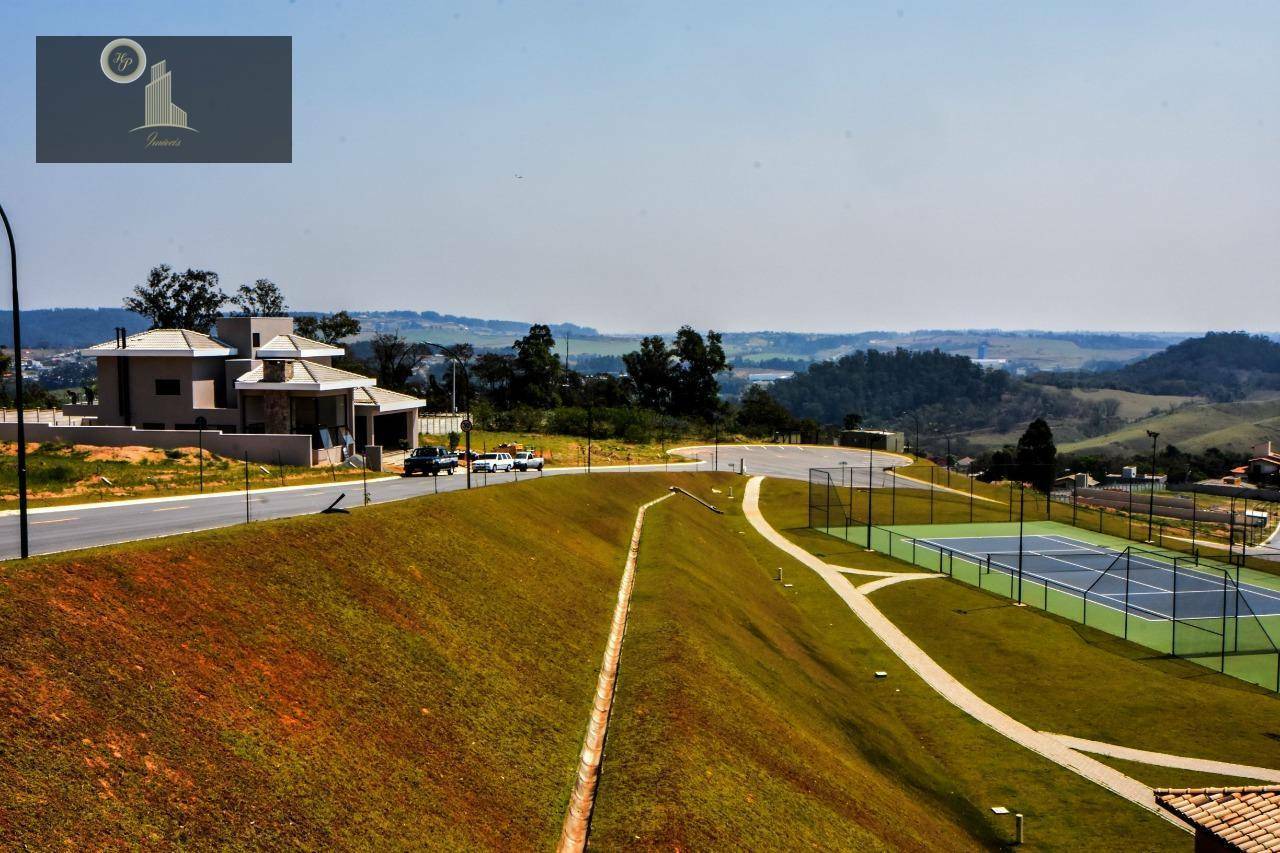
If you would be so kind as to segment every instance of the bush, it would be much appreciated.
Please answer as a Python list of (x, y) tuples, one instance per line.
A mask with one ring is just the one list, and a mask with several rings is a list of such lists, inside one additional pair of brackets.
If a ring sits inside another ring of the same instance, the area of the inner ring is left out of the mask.
[(166, 449), (164, 455), (171, 460), (178, 460), (184, 458), (185, 454), (179, 449)]

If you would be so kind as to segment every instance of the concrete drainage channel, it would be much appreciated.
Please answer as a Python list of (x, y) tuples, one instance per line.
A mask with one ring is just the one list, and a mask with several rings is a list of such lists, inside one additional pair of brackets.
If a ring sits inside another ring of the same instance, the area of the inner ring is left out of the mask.
[(677, 494), (685, 495), (713, 512), (723, 514), (721, 510), (680, 488), (672, 486), (667, 494), (643, 505), (638, 510), (595, 693), (595, 697), (557, 850), (561, 853), (577, 853), (586, 849), (595, 796), (599, 780), (608, 725), (614, 698), (622, 645), (625, 633), (645, 514), (649, 508)]

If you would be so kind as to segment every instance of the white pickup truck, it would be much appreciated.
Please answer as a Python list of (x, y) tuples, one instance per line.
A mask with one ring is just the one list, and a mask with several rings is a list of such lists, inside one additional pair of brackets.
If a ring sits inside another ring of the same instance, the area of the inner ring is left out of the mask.
[(544, 466), (544, 459), (531, 451), (520, 451), (515, 454), (514, 461), (515, 468), (520, 471), (537, 470), (541, 471)]

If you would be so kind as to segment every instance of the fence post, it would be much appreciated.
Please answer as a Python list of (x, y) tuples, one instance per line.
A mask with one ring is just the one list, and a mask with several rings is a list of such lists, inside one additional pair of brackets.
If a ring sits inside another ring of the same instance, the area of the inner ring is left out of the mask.
[(1126, 547), (1125, 576), (1124, 611), (1124, 638), (1128, 639), (1128, 628), (1129, 620), (1131, 588), (1130, 584), (1131, 570), (1131, 551)]
[(936, 467), (930, 467), (930, 484), (929, 497), (930, 501), (929, 506), (929, 523), (934, 524), (934, 494), (935, 490), (934, 486), (936, 477)]
[(250, 523), (250, 480), (249, 467), (248, 452), (245, 450), (244, 457), (245, 498), (245, 505), (246, 523)]
[(1220, 672), (1225, 673), (1226, 630), (1226, 608), (1227, 586), (1228, 571), (1224, 570), (1223, 575), (1222, 617), (1221, 622), (1222, 638), (1220, 658)]
[(891, 526), (896, 525), (896, 467), (891, 469)]
[(968, 474), (970, 482), (969, 509), (969, 522), (973, 524), (974, 518), (974, 478), (971, 464), (969, 474)]

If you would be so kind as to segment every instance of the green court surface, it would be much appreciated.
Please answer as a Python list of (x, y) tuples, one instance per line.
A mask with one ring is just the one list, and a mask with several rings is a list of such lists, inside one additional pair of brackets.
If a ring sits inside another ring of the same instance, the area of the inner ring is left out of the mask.
[[(1207, 559), (1195, 563), (1186, 555), (1057, 522), (1037, 521), (1020, 525), (1016, 522), (912, 524), (870, 528), (870, 547), (878, 552), (1058, 616), (1280, 692), (1280, 577)], [(853, 524), (847, 527), (813, 528), (845, 541), (867, 548), (868, 526)], [(1022, 560), (1010, 553), (1018, 550), (1020, 534), (1025, 545)], [(1055, 557), (1047, 549), (1064, 547)], [(1002, 552), (988, 561), (983, 554)]]

